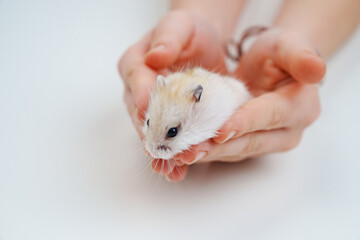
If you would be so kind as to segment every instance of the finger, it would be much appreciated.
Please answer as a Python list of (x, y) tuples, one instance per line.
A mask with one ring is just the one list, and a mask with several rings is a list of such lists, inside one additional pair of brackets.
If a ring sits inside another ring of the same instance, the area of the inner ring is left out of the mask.
[(138, 116), (138, 112), (137, 108), (129, 91), (127, 90), (125, 90), (124, 95), (124, 100), (127, 107), (127, 110), (133, 124), (137, 132), (141, 139), (143, 139), (144, 136), (141, 130), (141, 127), (142, 123), (139, 119)]
[(122, 78), (126, 83), (130, 83), (129, 81), (131, 76), (134, 71), (139, 65), (143, 65), (145, 55), (148, 50), (149, 50), (152, 36), (153, 36), (153, 31), (152, 31), (147, 34), (138, 42), (133, 45), (129, 48), (127, 50), (121, 57), (118, 62), (118, 69), (120, 74)]
[(232, 138), (236, 138), (250, 132), (280, 128), (289, 124), (288, 122), (289, 118), (292, 114), (292, 104), (286, 97), (276, 92), (271, 92), (255, 98), (246, 103), (236, 111), (218, 132), (217, 136), (213, 140), (218, 143), (223, 143)]
[(275, 152), (279, 152), (286, 151), (295, 147), (299, 142), (301, 138), (301, 133), (300, 129), (296, 130), (282, 129), (276, 129), (278, 130), (262, 131), (250, 133), (235, 139), (233, 139), (223, 144), (218, 144), (213, 146), (208, 152), (207, 156), (199, 162), (206, 162), (218, 160), (223, 161), (230, 162), (239, 161), (249, 157), (261, 155), (266, 153)]
[(188, 165), (190, 165), (198, 161), (206, 156), (208, 149), (210, 149), (212, 144), (214, 144), (210, 140), (205, 142), (204, 142), (197, 145), (192, 145), (189, 149), (182, 152), (174, 156), (174, 159)]
[(149, 104), (150, 94), (153, 87), (156, 79), (157, 73), (151, 70), (144, 66), (139, 67), (137, 70), (133, 75), (132, 78), (133, 79), (130, 86), (131, 86), (132, 95), (134, 99), (137, 109), (138, 109), (137, 116), (139, 120), (144, 121), (146, 112)]
[(320, 57), (318, 52), (314, 46), (307, 40), (295, 34), (290, 37), (280, 37), (275, 45), (275, 62), (295, 79), (298, 81), (305, 83), (316, 83), (320, 82), (323, 78), (325, 74), (326, 70), (326, 64), (324, 60)]
[(166, 174), (166, 179), (169, 181), (173, 182), (177, 182), (182, 181), (185, 177), (187, 173), (188, 169), (188, 166), (186, 165), (182, 165), (184, 166), (176, 166), (173, 170), (172, 172), (167, 175)]
[(182, 166), (186, 164), (184, 163), (180, 160), (175, 160), (175, 162), (177, 166)]
[(189, 14), (184, 11), (179, 10), (167, 15), (163, 18), (160, 21), (154, 32), (153, 38), (151, 42), (151, 48), (146, 57), (146, 64), (155, 69), (162, 69), (167, 67), (175, 63), (179, 56), (181, 51), (189, 42), (194, 30), (194, 24), (193, 19)]
[(167, 160), (161, 159), (155, 159), (151, 162), (151, 166), (153, 170), (157, 173), (163, 175), (167, 175), (171, 173), (176, 165), (174, 161)]
[(149, 33), (138, 43), (131, 47), (127, 51), (121, 58), (118, 65), (119, 71), (123, 80), (124, 80), (126, 86), (130, 92), (136, 107), (138, 110), (138, 115), (139, 119), (144, 120), (144, 113), (147, 109), (149, 96), (151, 89), (154, 85), (157, 73), (144, 64), (144, 58), (149, 46), (150, 39), (152, 34)]

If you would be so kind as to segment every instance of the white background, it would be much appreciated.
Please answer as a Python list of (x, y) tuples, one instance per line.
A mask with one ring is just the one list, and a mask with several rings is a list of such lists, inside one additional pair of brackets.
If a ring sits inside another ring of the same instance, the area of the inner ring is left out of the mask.
[[(360, 239), (360, 155), (359, 151), (360, 115), (359, 111), (360, 97), (360, 29), (329, 63), (326, 80), (321, 90), (323, 111), (319, 120), (306, 130), (301, 145), (294, 150), (283, 154), (276, 154), (237, 164), (215, 164), (194, 166), (184, 182), (176, 184), (170, 183), (154, 174), (147, 165), (141, 144), (127, 115), (122, 99), (123, 86), (116, 69), (117, 60), (127, 47), (141, 37), (166, 11), (166, 0), (114, 0), (98, 1), (68, 0), (58, 1), (36, 0), (0, 0), (0, 240), (85, 239), (326, 239)], [(267, 22), (273, 17), (275, 5), (268, 1), (252, 1), (242, 19), (242, 27), (256, 23)]]

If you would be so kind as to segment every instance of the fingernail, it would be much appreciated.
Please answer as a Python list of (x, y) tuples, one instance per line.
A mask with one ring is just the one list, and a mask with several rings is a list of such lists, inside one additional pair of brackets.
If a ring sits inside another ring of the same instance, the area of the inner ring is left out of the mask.
[(226, 142), (233, 137), (236, 133), (236, 131), (231, 131), (224, 141), (223, 141), (220, 143), (225, 143)]
[(170, 176), (166, 175), (165, 178), (168, 182), (172, 183), (173, 181), (168, 177)]
[(200, 151), (197, 155), (193, 163), (194, 163), (198, 161), (203, 158), (206, 154), (208, 152), (202, 151)]
[(159, 51), (165, 48), (165, 45), (162, 44), (152, 47), (148, 53), (150, 53), (154, 52)]

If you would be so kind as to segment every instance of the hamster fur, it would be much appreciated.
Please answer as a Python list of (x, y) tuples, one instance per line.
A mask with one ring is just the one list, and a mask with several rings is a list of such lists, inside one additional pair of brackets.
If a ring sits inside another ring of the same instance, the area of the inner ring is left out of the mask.
[(183, 72), (176, 72), (166, 77), (159, 75), (155, 85), (151, 93), (149, 105), (148, 109), (142, 130), (145, 137), (144, 142), (145, 149), (153, 158), (170, 159), (176, 154), (188, 149), (192, 145), (198, 144), (217, 135), (217, 131), (239, 107), (251, 98), (251, 95), (243, 83), (236, 79), (210, 72), (201, 68), (193, 68)]

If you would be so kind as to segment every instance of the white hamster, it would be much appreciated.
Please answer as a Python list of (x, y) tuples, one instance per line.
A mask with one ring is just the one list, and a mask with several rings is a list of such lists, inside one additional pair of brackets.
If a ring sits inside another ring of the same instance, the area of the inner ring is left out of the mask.
[(201, 68), (193, 68), (183, 72), (176, 72), (166, 77), (159, 75), (151, 94), (149, 105), (142, 130), (145, 137), (144, 140), (145, 149), (153, 158), (170, 159), (176, 154), (188, 149), (192, 145), (198, 144), (217, 135), (217, 131), (235, 111), (239, 107), (251, 98), (251, 95), (243, 83), (236, 79), (210, 72)]

